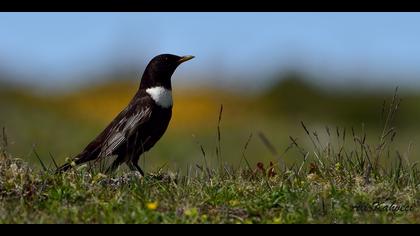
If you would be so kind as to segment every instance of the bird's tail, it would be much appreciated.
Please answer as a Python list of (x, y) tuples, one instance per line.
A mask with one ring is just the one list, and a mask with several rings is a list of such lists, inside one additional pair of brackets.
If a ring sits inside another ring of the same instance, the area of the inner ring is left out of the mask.
[(61, 166), (57, 168), (56, 173), (62, 173), (67, 171), (73, 167), (77, 165), (81, 164), (90, 160), (91, 155), (90, 155), (85, 152), (83, 152), (81, 153), (75, 157), (73, 159), (71, 162), (68, 162)]
[(62, 173), (67, 171), (73, 167), (77, 165), (78, 165), (83, 162), (82, 159), (79, 159), (80, 154), (74, 158), (73, 161), (65, 163), (65, 164), (57, 168), (56, 173)]
[(57, 168), (56, 173), (62, 173), (70, 169), (72, 166), (70, 163), (67, 163)]

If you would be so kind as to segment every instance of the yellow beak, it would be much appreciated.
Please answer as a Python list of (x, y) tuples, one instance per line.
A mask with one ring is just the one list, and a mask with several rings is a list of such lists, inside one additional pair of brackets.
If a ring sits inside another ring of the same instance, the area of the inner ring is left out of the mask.
[(189, 55), (187, 56), (180, 57), (182, 58), (177, 61), (180, 63), (181, 63), (185, 62), (194, 58), (194, 56)]

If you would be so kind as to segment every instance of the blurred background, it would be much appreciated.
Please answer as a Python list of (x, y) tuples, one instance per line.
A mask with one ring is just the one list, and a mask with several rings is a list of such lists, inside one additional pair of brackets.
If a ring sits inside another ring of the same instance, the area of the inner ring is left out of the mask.
[[(248, 136), (253, 135), (246, 150), (246, 156), (253, 164), (259, 161), (265, 162), (276, 159), (261, 141), (258, 134), (263, 133), (280, 154), (290, 145), (289, 136), (295, 137), (304, 146), (310, 144), (300, 124), (303, 120), (310, 129), (324, 135), (327, 126), (332, 130), (341, 127), (367, 133), (370, 140), (377, 141), (383, 124), (381, 116), (384, 99), (391, 99), (397, 85), (403, 100), (395, 124), (398, 130), (395, 146), (406, 153), (411, 142), (414, 148), (410, 153), (410, 158), (419, 160), (416, 145), (419, 141), (420, 119), (420, 14), (416, 13), (0, 13), (0, 126), (5, 127), (8, 139), (8, 149), (15, 156), (37, 164), (33, 149), (48, 163), (50, 154), (61, 162), (82, 150), (125, 106), (138, 88), (139, 80), (148, 61), (156, 55), (163, 53), (197, 56), (179, 67), (173, 77), (174, 113), (168, 132), (145, 157), (146, 171), (154, 170), (166, 163), (170, 169), (182, 169), (202, 162), (201, 145), (210, 161), (215, 160), (217, 141), (217, 127), (220, 105), (224, 106), (221, 124), (221, 151), (223, 160), (234, 165), (240, 163)], [(299, 154), (292, 151), (283, 156), (288, 162), (301, 161)]]

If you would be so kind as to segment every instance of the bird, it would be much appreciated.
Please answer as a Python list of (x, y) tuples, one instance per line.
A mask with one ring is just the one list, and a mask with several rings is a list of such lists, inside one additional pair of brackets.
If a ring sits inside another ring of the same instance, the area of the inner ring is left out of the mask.
[(92, 161), (98, 161), (104, 158), (115, 158), (112, 163), (104, 173), (109, 173), (115, 171), (121, 164), (125, 163), (131, 171), (137, 171), (144, 177), (144, 172), (138, 164), (141, 155), (145, 152), (149, 151), (160, 139), (164, 134), (171, 120), (173, 103), (172, 96), (172, 88), (171, 77), (179, 65), (194, 58), (195, 57), (190, 55), (184, 56), (179, 56), (171, 54), (160, 54), (151, 59), (145, 69), (141, 79), (139, 88), (129, 103), (111, 122), (104, 130), (77, 155), (73, 159), (73, 164), (68, 162), (57, 168), (57, 173), (62, 173), (80, 164)]

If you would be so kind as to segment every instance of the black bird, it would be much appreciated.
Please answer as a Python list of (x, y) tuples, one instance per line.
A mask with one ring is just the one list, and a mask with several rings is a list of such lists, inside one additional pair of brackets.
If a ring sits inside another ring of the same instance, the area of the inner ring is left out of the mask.
[[(74, 158), (74, 163), (77, 165), (90, 161), (116, 156), (116, 158), (106, 172), (108, 173), (114, 170), (122, 163), (126, 163), (131, 170), (137, 170), (140, 174), (144, 176), (143, 170), (139, 167), (138, 162), (141, 155), (152, 148), (165, 132), (171, 119), (172, 111), (172, 95), (171, 76), (180, 64), (195, 57), (193, 56), (178, 56), (170, 54), (162, 54), (153, 58), (147, 66), (143, 74), (138, 91), (124, 110), (120, 112), (112, 122), (91, 142), (87, 145), (83, 151)], [(68, 170), (73, 166), (69, 163), (67, 163), (57, 169), (57, 172), (62, 172)]]

